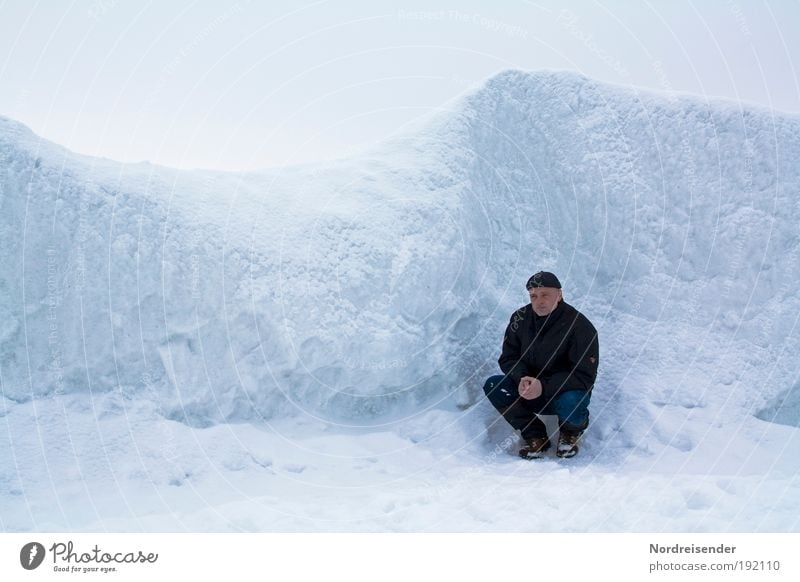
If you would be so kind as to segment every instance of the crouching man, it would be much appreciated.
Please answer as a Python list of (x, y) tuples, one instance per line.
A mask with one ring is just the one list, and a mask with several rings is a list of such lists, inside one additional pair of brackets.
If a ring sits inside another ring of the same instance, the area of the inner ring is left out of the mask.
[(529, 459), (541, 458), (551, 446), (544, 423), (537, 415), (557, 415), (560, 431), (556, 452), (558, 457), (569, 458), (577, 454), (579, 439), (588, 425), (589, 415), (588, 407), (599, 364), (599, 347), (596, 329), (586, 317), (564, 301), (559, 280), (553, 273), (539, 271), (529, 279), (526, 285), (531, 303), (514, 312), (505, 333), (499, 364), (504, 374), (490, 377), (484, 385), (484, 391), (493, 405), (514, 428), (520, 431), (525, 444), (519, 451), (521, 457)]

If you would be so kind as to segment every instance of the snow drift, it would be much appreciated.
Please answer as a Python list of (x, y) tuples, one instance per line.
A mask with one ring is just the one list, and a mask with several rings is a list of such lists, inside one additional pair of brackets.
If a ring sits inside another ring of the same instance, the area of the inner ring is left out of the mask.
[[(731, 103), (603, 85), (575, 74), (506, 72), (443, 108), (424, 123), (364, 154), (337, 162), (243, 174), (177, 170), (82, 157), (42, 140), (17, 123), (0, 117), (0, 414), (10, 446), (0, 446), (0, 531), (797, 531), (800, 484), (800, 381), (793, 348), (798, 344), (800, 119)], [(495, 372), (501, 337), (511, 311), (526, 301), (524, 282), (538, 268), (558, 272), (568, 301), (589, 316), (600, 332), (601, 367), (591, 406), (592, 421), (577, 458), (524, 463), (514, 456), (516, 436), (479, 393), (485, 377)]]
[(800, 224), (800, 119), (737, 104), (604, 85), (575, 74), (508, 71), (441, 110), (425, 124), (362, 155), (337, 162), (243, 174), (178, 170), (82, 157), (48, 143), (9, 119), (0, 119), (0, 361), (2, 392), (9, 404), (58, 394), (114, 392), (155, 403), (164, 416), (196, 426), (303, 414), (355, 424), (381, 423), (447, 402), (465, 407), (476, 402), (484, 377), (494, 372), (502, 331), (512, 310), (525, 302), (524, 280), (537, 269), (554, 270), (564, 283), (566, 299), (593, 319), (601, 336), (601, 374), (592, 414), (601, 435), (620, 432), (630, 445), (648, 447), (639, 439), (654, 417), (673, 413), (679, 425), (690, 411), (710, 423), (739, 423), (753, 415), (798, 424), (779, 404), (788, 399), (796, 409), (798, 379), (793, 349), (798, 340)]

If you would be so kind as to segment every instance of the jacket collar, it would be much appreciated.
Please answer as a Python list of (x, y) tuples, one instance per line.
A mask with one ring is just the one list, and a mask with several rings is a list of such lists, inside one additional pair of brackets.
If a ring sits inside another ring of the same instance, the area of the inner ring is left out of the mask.
[(566, 310), (565, 303), (562, 299), (551, 313), (545, 316), (538, 316), (531, 306), (532, 319), (531, 324), (531, 330), (534, 335), (545, 332), (545, 331), (553, 326), (555, 322), (561, 319)]

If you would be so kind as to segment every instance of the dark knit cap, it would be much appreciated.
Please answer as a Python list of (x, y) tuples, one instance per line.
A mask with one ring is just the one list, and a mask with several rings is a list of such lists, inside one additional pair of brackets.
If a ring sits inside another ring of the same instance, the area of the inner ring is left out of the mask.
[(559, 280), (553, 273), (541, 271), (534, 274), (528, 281), (525, 288), (529, 290), (533, 288), (547, 287), (561, 289), (561, 285)]

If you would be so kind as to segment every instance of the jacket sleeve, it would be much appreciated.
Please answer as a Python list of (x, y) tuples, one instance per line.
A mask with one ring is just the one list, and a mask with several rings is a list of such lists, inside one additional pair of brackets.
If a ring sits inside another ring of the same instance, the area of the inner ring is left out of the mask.
[(519, 336), (519, 328), (522, 321), (522, 317), (518, 311), (513, 314), (505, 332), (502, 348), (502, 352), (498, 362), (501, 370), (513, 380), (515, 386), (519, 385), (520, 380), (523, 376), (528, 375), (528, 370), (526, 364), (522, 361), (521, 344)]
[(574, 390), (588, 390), (592, 388), (596, 378), (599, 362), (599, 343), (596, 328), (586, 319), (582, 318), (576, 324), (570, 339), (568, 353), (569, 369), (557, 371), (545, 378), (540, 378), (544, 395), (548, 400), (563, 392)]

